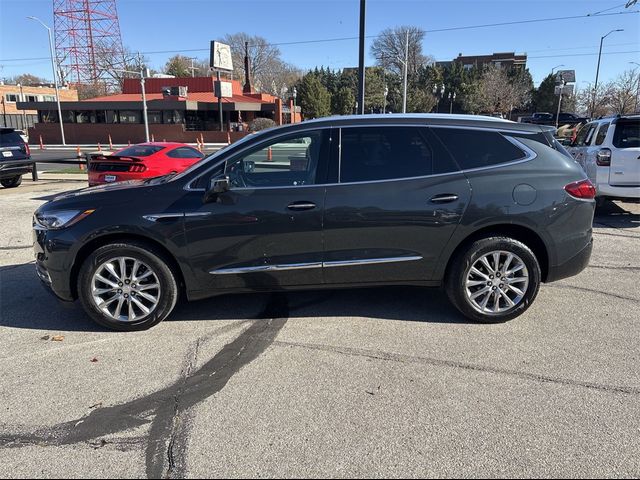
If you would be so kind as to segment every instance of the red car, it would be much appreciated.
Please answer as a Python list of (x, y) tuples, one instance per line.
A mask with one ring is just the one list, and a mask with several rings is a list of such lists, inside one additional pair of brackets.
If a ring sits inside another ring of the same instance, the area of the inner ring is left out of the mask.
[(88, 177), (90, 186), (122, 181), (150, 178), (176, 172), (180, 172), (197, 162), (204, 156), (200, 151), (186, 144), (171, 142), (150, 142), (133, 145), (118, 151), (111, 155), (95, 155), (90, 159), (88, 167)]

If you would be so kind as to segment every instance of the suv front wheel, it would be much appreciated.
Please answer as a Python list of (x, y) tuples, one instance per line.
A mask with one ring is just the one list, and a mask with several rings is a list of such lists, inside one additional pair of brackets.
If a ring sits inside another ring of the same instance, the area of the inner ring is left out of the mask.
[(447, 275), (446, 284), (447, 295), (455, 307), (468, 318), (482, 323), (496, 323), (510, 320), (522, 314), (531, 304), (537, 295), (541, 279), (541, 273), (538, 261), (531, 249), (521, 242), (508, 237), (491, 237), (476, 240), (455, 257)]
[(125, 331), (140, 330), (152, 327), (168, 316), (175, 306), (178, 296), (178, 289), (175, 276), (161, 254), (149, 245), (135, 242), (125, 242), (101, 246), (85, 260), (80, 270), (78, 280), (78, 291), (81, 302), (86, 312), (98, 323), (110, 329)]

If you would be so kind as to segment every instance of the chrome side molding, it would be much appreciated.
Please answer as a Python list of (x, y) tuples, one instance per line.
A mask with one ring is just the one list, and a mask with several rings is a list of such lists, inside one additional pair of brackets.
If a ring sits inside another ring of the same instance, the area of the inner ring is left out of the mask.
[(208, 272), (213, 275), (228, 274), (237, 274), (263, 272), (279, 271), (303, 269), (314, 268), (351, 266), (379, 264), (422, 260), (423, 256), (405, 256), (401, 257), (390, 257), (338, 261), (299, 263), (293, 264), (265, 265), (218, 269)]

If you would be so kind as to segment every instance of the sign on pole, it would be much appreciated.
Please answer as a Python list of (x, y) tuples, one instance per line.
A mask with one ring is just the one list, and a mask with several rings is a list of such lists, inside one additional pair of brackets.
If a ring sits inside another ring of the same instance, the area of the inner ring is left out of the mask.
[(214, 69), (232, 71), (233, 69), (231, 50), (229, 45), (214, 41), (211, 41), (210, 46), (210, 67)]
[(221, 82), (215, 81), (215, 96), (219, 98), (229, 98), (233, 96), (232, 89), (232, 83), (228, 82), (220, 81)]
[(554, 91), (555, 95), (559, 95), (561, 91), (563, 96), (572, 95), (573, 91), (574, 85), (565, 85), (563, 86), (555, 86)]
[(575, 74), (575, 70), (561, 70), (557, 72), (556, 73), (556, 80), (559, 82), (563, 80), (567, 83), (575, 83), (576, 79)]

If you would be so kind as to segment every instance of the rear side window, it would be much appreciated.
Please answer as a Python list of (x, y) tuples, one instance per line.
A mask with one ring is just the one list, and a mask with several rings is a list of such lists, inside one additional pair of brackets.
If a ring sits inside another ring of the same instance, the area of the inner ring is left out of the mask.
[(341, 132), (341, 140), (340, 183), (385, 180), (426, 176), (456, 170), (448, 155), (441, 153), (442, 149), (429, 140), (430, 134), (426, 128), (397, 126), (369, 127), (343, 128)]
[(117, 155), (122, 156), (130, 156), (143, 157), (152, 155), (156, 153), (165, 148), (166, 147), (154, 145), (134, 145), (123, 150), (117, 153)]
[(620, 121), (616, 124), (613, 139), (613, 145), (617, 148), (635, 148), (640, 147), (640, 120), (631, 120), (629, 121)]
[(20, 145), (24, 143), (22, 139), (19, 134), (14, 131), (9, 131), (5, 132), (0, 132), (0, 145)]
[(200, 152), (190, 147), (179, 147), (167, 153), (167, 156), (173, 158), (184, 158), (188, 159), (197, 158), (201, 158), (204, 156)]
[(595, 145), (600, 145), (604, 142), (610, 123), (603, 123), (600, 127), (596, 136)]
[(451, 153), (461, 169), (465, 170), (486, 167), (518, 160), (526, 157), (526, 153), (497, 132), (451, 128), (434, 128), (434, 131)]

